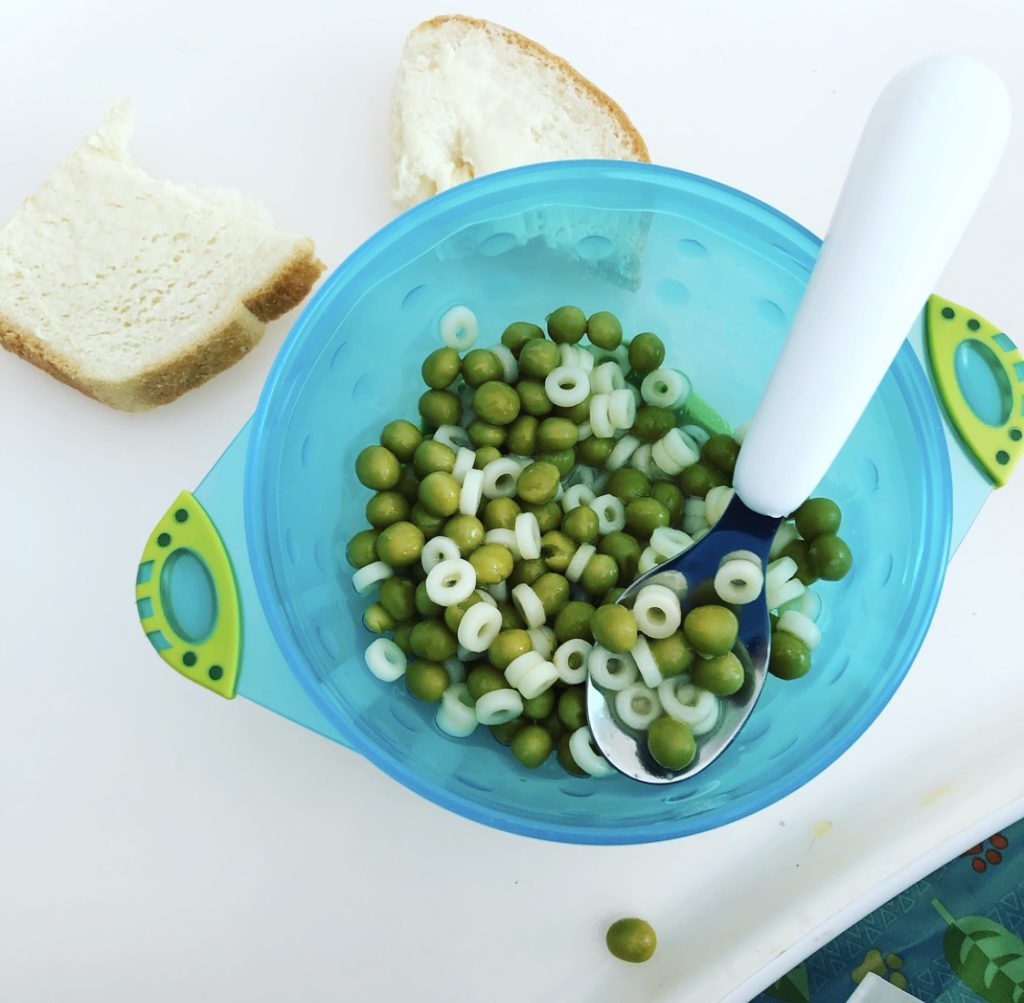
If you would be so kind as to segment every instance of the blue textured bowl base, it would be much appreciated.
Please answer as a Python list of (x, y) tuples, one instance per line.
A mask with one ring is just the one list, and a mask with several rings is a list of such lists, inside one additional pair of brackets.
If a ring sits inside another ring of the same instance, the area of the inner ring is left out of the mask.
[[(633, 842), (667, 838), (716, 826), (762, 807), (807, 781), (850, 745), (889, 700), (921, 642), (937, 598), (948, 550), (950, 518), (949, 468), (942, 428), (928, 385), (911, 349), (906, 346), (820, 489), (844, 505), (843, 533), (856, 554), (855, 570), (843, 583), (822, 585), (824, 641), (810, 675), (794, 685), (770, 680), (749, 725), (719, 761), (687, 783), (655, 790), (621, 778), (601, 782), (568, 778), (553, 761), (528, 774), (482, 729), (467, 742), (447, 738), (432, 725), (433, 709), (412, 699), (401, 684), (388, 687), (368, 674), (360, 656), (371, 638), (359, 624), (364, 601), (352, 594), (343, 543), (363, 526), (366, 497), (351, 475), (356, 454), (393, 417), (415, 418), (421, 357), (438, 345), (437, 320), (446, 308), (462, 302), (478, 313), (482, 347), (495, 342), (512, 319), (542, 321), (546, 313), (565, 302), (618, 312), (628, 333), (654, 329), (667, 341), (669, 362), (688, 373), (698, 391), (735, 424), (751, 416), (818, 250), (815, 238), (765, 206), (709, 182), (654, 167), (563, 164), (525, 170), (479, 182), (477, 201), (522, 205), (514, 217), (473, 205), (472, 191), (433, 200), (378, 235), (333, 276), (297, 325), (272, 372), (254, 426), (246, 479), (247, 535), (256, 586), (276, 639), (321, 714), (346, 742), (418, 792), (481, 822), (536, 836), (582, 842)], [(440, 244), (436, 239), (446, 217), (471, 210), (486, 217)], [(591, 208), (543, 210), (554, 179)], [(821, 378), (843, 383), (823, 359)], [(644, 272), (630, 271), (640, 243)]]

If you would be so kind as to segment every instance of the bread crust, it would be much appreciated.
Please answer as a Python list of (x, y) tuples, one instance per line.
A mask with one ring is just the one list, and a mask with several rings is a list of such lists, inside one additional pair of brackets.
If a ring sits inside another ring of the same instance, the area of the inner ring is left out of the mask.
[(14, 325), (0, 316), (0, 345), (86, 395), (115, 409), (131, 412), (141, 412), (172, 401), (234, 364), (251, 350), (263, 337), (266, 323), (286, 313), (305, 298), (325, 267), (315, 256), (312, 242), (307, 240), (300, 251), (272, 278), (243, 304), (239, 303), (225, 324), (178, 355), (125, 381), (111, 382), (90, 377), (72, 360), (65, 358), (31, 332)]
[(621, 106), (577, 70), (567, 61), (526, 36), (497, 23), (460, 14), (438, 16), (422, 23), (413, 30), (413, 34), (439, 27), (452, 22), (465, 26), (494, 33), (507, 42), (519, 48), (524, 54), (537, 59), (565, 77), (570, 84), (586, 92), (614, 118), (627, 137), (632, 148), (633, 160), (650, 163), (650, 155), (645, 141)]

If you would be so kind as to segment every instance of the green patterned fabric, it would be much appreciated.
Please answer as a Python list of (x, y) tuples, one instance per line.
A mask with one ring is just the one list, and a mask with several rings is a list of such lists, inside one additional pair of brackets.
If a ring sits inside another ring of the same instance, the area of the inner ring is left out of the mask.
[(926, 1003), (1024, 1003), (1024, 870), (1024, 819), (1004, 832), (996, 833), (879, 908), (824, 947), (755, 999), (757, 1003), (845, 1003), (867, 972), (873, 972)]

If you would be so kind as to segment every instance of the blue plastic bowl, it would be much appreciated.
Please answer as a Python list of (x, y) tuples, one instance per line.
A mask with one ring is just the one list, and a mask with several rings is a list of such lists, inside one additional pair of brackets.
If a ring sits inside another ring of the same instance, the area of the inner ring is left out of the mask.
[[(295, 326), (273, 368), (255, 418), (245, 477), (246, 527), (255, 582), (279, 646), (306, 691), (349, 744), (400, 782), (453, 811), (492, 826), (537, 837), (583, 843), (633, 843), (671, 838), (718, 826), (763, 808), (810, 780), (853, 744), (880, 712), (903, 678), (934, 613), (948, 554), (951, 514), (949, 466), (939, 418), (926, 376), (906, 345), (821, 487), (844, 507), (843, 534), (857, 555), (854, 572), (839, 584), (822, 583), (824, 640), (808, 677), (793, 684), (770, 679), (745, 730), (712, 767), (678, 786), (650, 787), (619, 777), (605, 781), (571, 779), (553, 762), (528, 773), (483, 728), (467, 742), (447, 738), (432, 723), (432, 709), (370, 676), (361, 659), (369, 640), (343, 555), (345, 541), (364, 524), (366, 493), (352, 475), (355, 456), (395, 416), (415, 417), (421, 358), (438, 344), (437, 319), (451, 305), (466, 303), (480, 318), (480, 345), (492, 344), (512, 319), (539, 320), (561, 303), (617, 312), (628, 332), (655, 330), (666, 340), (670, 361), (690, 374), (698, 391), (735, 424), (752, 415), (818, 251), (820, 241), (789, 218), (747, 195), (695, 176), (647, 164), (581, 161), (532, 166), (486, 177), (433, 198), (385, 227), (335, 271)], [(822, 358), (820, 376), (842, 393), (843, 375)], [(778, 449), (800, 449), (799, 441), (779, 443)]]

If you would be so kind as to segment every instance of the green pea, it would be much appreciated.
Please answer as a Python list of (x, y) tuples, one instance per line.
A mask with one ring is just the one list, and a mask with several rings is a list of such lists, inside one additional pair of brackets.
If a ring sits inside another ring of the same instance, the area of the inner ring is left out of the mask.
[(668, 526), (670, 522), (669, 510), (661, 503), (652, 498), (639, 498), (627, 503), (625, 510), (625, 520), (627, 528), (636, 536), (643, 539), (649, 538), (655, 529)]
[(497, 601), (496, 606), (501, 616), (501, 630), (508, 630), (525, 628), (525, 624), (513, 603), (509, 601)]
[[(573, 732), (587, 723), (586, 700), (586, 687), (582, 685), (575, 685), (567, 688), (558, 696), (557, 712), (560, 719), (567, 729)], [(577, 660), (583, 659), (581, 655), (576, 655)]]
[(579, 432), (578, 426), (567, 418), (549, 417), (540, 423), (538, 430), (537, 443), (540, 450), (549, 451), (556, 451), (565, 450), (575, 446), (578, 440)]
[(723, 697), (730, 696), (739, 691), (743, 685), (745, 676), (743, 667), (739, 659), (732, 651), (728, 653), (707, 659), (699, 659), (692, 669), (692, 679), (698, 687), (708, 690), (718, 696)]
[(483, 446), (475, 449), (475, 457), (474, 466), (478, 469), (482, 469), (495, 459), (499, 459), (503, 454), (497, 447), (491, 446)]
[(514, 530), (515, 522), (521, 510), (518, 504), (511, 498), (496, 498), (487, 502), (482, 512), (482, 521), (486, 530), (497, 529), (505, 529)]
[(638, 628), (633, 612), (622, 605), (606, 605), (598, 608), (594, 614), (591, 626), (595, 642), (613, 653), (622, 653), (630, 651), (636, 644), (638, 639)]
[(627, 533), (620, 531), (615, 531), (604, 536), (598, 545), (598, 553), (607, 554), (615, 560), (619, 568), (619, 582), (628, 583), (635, 579), (642, 548), (636, 539)]
[[(566, 733), (565, 728), (555, 712), (553, 711), (545, 717), (538, 721), (539, 725), (547, 731), (554, 746), (558, 744), (562, 738)], [(545, 691), (554, 694), (554, 690)]]
[(578, 543), (586, 543), (591, 544), (597, 539), (599, 532), (599, 520), (595, 511), (586, 505), (580, 505), (565, 514), (561, 522), (561, 529), (569, 538)]
[(687, 496), (704, 498), (712, 487), (721, 486), (726, 483), (726, 478), (716, 469), (702, 463), (694, 463), (684, 469), (680, 477), (680, 485)]
[(392, 523), (409, 519), (410, 505), (406, 498), (396, 491), (385, 491), (374, 495), (367, 503), (365, 512), (367, 520), (374, 528), (379, 529), (385, 528)]
[(576, 453), (573, 447), (551, 452), (539, 452), (536, 457), (537, 461), (549, 463), (556, 468), (560, 477), (567, 476), (576, 464)]
[(409, 620), (416, 614), (415, 601), (415, 585), (410, 579), (398, 576), (392, 576), (381, 582), (379, 593), (379, 603), (395, 621), (400, 622)]
[(490, 730), (495, 739), (505, 746), (509, 746), (515, 736), (527, 723), (523, 717), (519, 717), (511, 720), (499, 725), (490, 726)]
[(794, 540), (782, 550), (780, 557), (790, 557), (797, 563), (797, 570), (794, 576), (806, 586), (812, 585), (818, 580), (810, 558), (810, 544), (805, 540)]
[(586, 398), (575, 405), (567, 406), (557, 406), (553, 407), (553, 415), (565, 418), (577, 425), (581, 424), (589, 419), (591, 395), (589, 393)]
[(616, 586), (609, 589), (604, 595), (601, 600), (601, 605), (610, 605), (617, 604), (624, 593), (626, 589)]
[(541, 535), (541, 556), (549, 570), (560, 573), (565, 572), (577, 549), (576, 544), (568, 537), (556, 529)]
[(568, 581), (563, 575), (551, 572), (545, 572), (536, 579), (532, 584), (533, 589), (539, 598), (544, 609), (545, 615), (548, 619), (555, 617), (568, 602), (570, 595), (570, 586)]
[(771, 637), (768, 670), (777, 677), (784, 680), (798, 679), (809, 671), (811, 664), (811, 653), (805, 643), (788, 632), (773, 630)]
[(701, 606), (710, 606), (721, 605), (721, 599), (715, 589), (713, 579), (706, 579), (698, 584), (695, 588), (691, 589), (687, 596), (687, 601), (691, 608), (695, 608)]
[(557, 642), (561, 644), (571, 639), (582, 639), (592, 641), (591, 622), (596, 607), (586, 601), (570, 600), (556, 616), (554, 627)]
[(462, 361), (457, 351), (450, 347), (444, 347), (431, 352), (425, 359), (421, 367), (422, 378), (427, 386), (433, 389), (445, 389), (453, 383), (460, 373)]
[(683, 628), (686, 639), (700, 654), (707, 656), (723, 655), (731, 651), (736, 642), (738, 631), (738, 621), (736, 615), (729, 609), (720, 605), (704, 605), (691, 610), (685, 617)]
[(443, 608), (432, 600), (427, 593), (425, 582), (421, 582), (416, 585), (414, 593), (414, 602), (416, 610), (422, 618), (433, 618), (441, 616)]
[(363, 623), (367, 630), (377, 634), (393, 631), (397, 625), (395, 620), (380, 603), (372, 603), (364, 612), (362, 619)]
[(527, 560), (521, 560), (517, 561), (508, 582), (510, 588), (520, 584), (527, 584), (532, 585), (543, 575), (547, 572), (547, 566), (541, 558)]
[(557, 745), (556, 752), (557, 761), (567, 773), (575, 777), (587, 778), (588, 774), (577, 765), (572, 755), (569, 745), (570, 735), (566, 734), (559, 741)]
[(674, 413), (666, 408), (649, 405), (643, 405), (638, 409), (634, 423), (630, 431), (632, 435), (644, 442), (653, 443), (664, 436), (667, 432), (676, 427), (676, 417)]
[(613, 314), (606, 311), (601, 311), (591, 315), (587, 321), (587, 335), (590, 342), (597, 347), (609, 351), (614, 351), (622, 342), (623, 330), (620, 320)]
[(842, 514), (838, 505), (830, 499), (822, 497), (808, 499), (794, 513), (797, 529), (805, 540), (812, 541), (819, 536), (827, 534), (836, 535), (840, 527)]
[(379, 534), (376, 530), (369, 529), (358, 532), (349, 540), (346, 550), (346, 558), (351, 566), (358, 569), (378, 560), (376, 549), (376, 540)]
[(541, 721), (549, 715), (555, 707), (556, 695), (553, 686), (536, 697), (523, 701), (523, 713), (525, 717), (535, 721)]
[(455, 453), (449, 446), (432, 439), (424, 439), (414, 452), (413, 465), (416, 475), (422, 478), (433, 471), (451, 472), (455, 462)]
[(502, 382), (492, 380), (484, 383), (475, 390), (473, 401), (473, 407), (482, 420), (491, 424), (504, 426), (510, 424), (520, 414), (521, 402), (516, 390)]
[(710, 437), (703, 445), (700, 452), (701, 462), (706, 466), (714, 468), (727, 478), (731, 479), (739, 453), (739, 444), (728, 434), (717, 434)]
[(420, 658), (435, 662), (441, 662), (456, 655), (457, 643), (454, 633), (440, 620), (422, 620), (413, 627), (410, 641), (414, 654)]
[(478, 664), (469, 671), (466, 681), (470, 695), (475, 702), (487, 693), (501, 689), (508, 688), (508, 683), (505, 678), (502, 671), (490, 665), (484, 664)]
[(381, 445), (393, 453), (400, 462), (409, 463), (423, 438), (422, 433), (412, 423), (401, 419), (389, 422), (383, 429), (380, 438)]
[(638, 335), (632, 339), (628, 347), (628, 356), (630, 365), (633, 371), (639, 374), (644, 375), (657, 369), (661, 366), (665, 358), (665, 347), (662, 341), (656, 334), (646, 332)]
[(637, 499), (650, 496), (652, 487), (649, 478), (639, 470), (631, 468), (623, 467), (610, 474), (604, 491), (613, 495), (625, 505)]
[(844, 577), (852, 567), (853, 557), (849, 547), (841, 538), (833, 534), (823, 534), (815, 538), (811, 543), (809, 549), (809, 556), (811, 567), (819, 577), (828, 581), (837, 581)]
[(504, 580), (511, 574), (514, 563), (512, 552), (506, 547), (499, 544), (484, 544), (472, 552), (468, 559), (476, 573), (477, 582), (481, 584), (495, 584)]
[(400, 623), (395, 629), (393, 635), (393, 639), (399, 647), (408, 658), (412, 658), (412, 651), (410, 642), (411, 632), (413, 624), (407, 623)]
[(423, 534), (426, 539), (437, 535), (442, 531), (445, 520), (443, 516), (436, 515), (425, 508), (421, 503), (418, 502), (411, 507), (410, 520)]
[(420, 414), (426, 424), (438, 427), (445, 425), (457, 425), (462, 416), (462, 405), (457, 395), (447, 390), (438, 390), (430, 389), (419, 397), (418, 409)]
[(527, 379), (522, 379), (517, 383), (516, 392), (523, 412), (532, 416), (539, 417), (551, 413), (553, 406), (545, 391), (543, 383)]
[(460, 624), (466, 612), (473, 606), (483, 601), (474, 591), (467, 599), (460, 603), (451, 605), (443, 608), (443, 619), (446, 627), (452, 632), (457, 633)]
[(444, 535), (453, 540), (459, 548), (460, 554), (464, 557), (483, 543), (485, 530), (482, 522), (474, 516), (461, 514), (455, 515), (446, 522), (444, 528)]
[(580, 581), (584, 591), (591, 597), (600, 598), (607, 590), (615, 585), (618, 577), (618, 566), (614, 559), (608, 555), (594, 554), (588, 561), (583, 570)]
[(562, 512), (561, 506), (556, 501), (551, 501), (541, 504), (524, 504), (521, 510), (534, 514), (537, 519), (540, 530), (542, 534), (559, 528), (561, 522)]
[(536, 724), (528, 724), (518, 731), (512, 739), (510, 746), (512, 753), (521, 764), (530, 769), (537, 768), (547, 759), (551, 752), (553, 744), (550, 734), (542, 727)]
[(501, 343), (507, 347), (518, 357), (523, 347), (530, 341), (544, 338), (544, 331), (538, 326), (528, 322), (514, 322), (505, 329), (501, 336)]
[(462, 361), (462, 374), (467, 384), (474, 388), (490, 380), (500, 380), (503, 375), (503, 367), (497, 356), (492, 352), (486, 349), (474, 349), (467, 354)]
[(560, 353), (557, 345), (549, 341), (540, 339), (531, 341), (522, 347), (519, 357), (519, 371), (526, 377), (542, 380), (553, 370), (560, 365)]
[(498, 448), (505, 443), (507, 432), (503, 426), (491, 424), (477, 417), (472, 420), (467, 428), (467, 434), (473, 446), (477, 448), (489, 447)]
[(358, 455), (355, 466), (357, 477), (363, 485), (377, 491), (389, 490), (397, 484), (401, 472), (397, 457), (383, 446), (372, 445), (363, 449)]
[(687, 671), (695, 660), (696, 654), (682, 631), (678, 631), (668, 637), (661, 639), (653, 639), (648, 642), (652, 654), (663, 676), (668, 677), (675, 676)]
[[(487, 656), (494, 668), (503, 672), (514, 659), (532, 650), (532, 642), (527, 632), (522, 629), (508, 629), (500, 632), (488, 649)], [(503, 680), (502, 686), (507, 687), (508, 683)]]
[(609, 928), (606, 934), (606, 944), (610, 953), (620, 960), (633, 963), (645, 962), (653, 956), (657, 942), (655, 932), (648, 922), (633, 917), (616, 920)]
[(587, 328), (587, 317), (577, 306), (561, 306), (547, 317), (547, 331), (553, 342), (574, 344), (582, 338)]
[(537, 418), (529, 414), (521, 414), (518, 418), (509, 425), (505, 441), (505, 445), (509, 453), (524, 456), (531, 456), (536, 452), (539, 423)]
[(520, 473), (517, 484), (517, 495), (524, 503), (539, 504), (552, 500), (558, 489), (560, 478), (558, 469), (553, 465), (544, 461), (536, 461), (524, 468)]
[(423, 531), (411, 522), (402, 521), (390, 525), (380, 533), (375, 542), (376, 551), (380, 560), (392, 567), (405, 567), (419, 560), (425, 540)]
[(668, 716), (663, 716), (656, 719), (649, 728), (647, 735), (647, 746), (652, 758), (667, 770), (681, 770), (691, 763), (696, 753), (696, 742), (689, 726)]
[(580, 463), (599, 469), (604, 468), (607, 461), (615, 445), (615, 440), (608, 438), (601, 438), (591, 437), (580, 443), (577, 448), (577, 458)]
[(679, 523), (683, 510), (683, 494), (679, 487), (669, 481), (656, 481), (651, 488), (651, 497), (658, 501), (668, 509), (670, 518), (670, 525)]
[(412, 464), (408, 464), (402, 468), (398, 482), (394, 489), (400, 494), (411, 504), (417, 500), (418, 494), (419, 479)]
[(444, 666), (434, 662), (417, 659), (409, 663), (404, 677), (407, 689), (412, 696), (424, 702), (436, 702), (441, 699), (450, 682), (448, 673)]
[(421, 481), (418, 494), (419, 502), (428, 512), (434, 515), (446, 518), (453, 515), (458, 509), (461, 488), (457, 480), (449, 473), (436, 471), (429, 474)]

